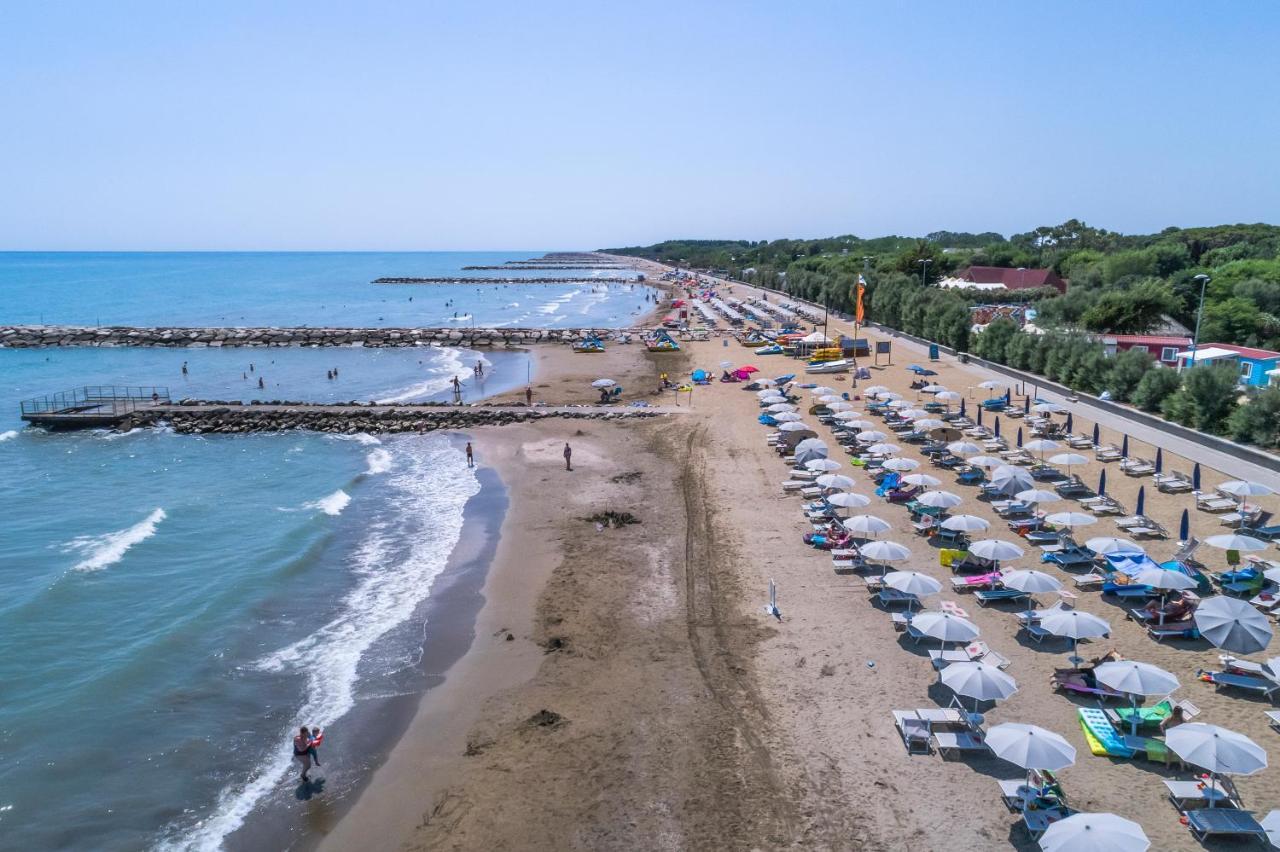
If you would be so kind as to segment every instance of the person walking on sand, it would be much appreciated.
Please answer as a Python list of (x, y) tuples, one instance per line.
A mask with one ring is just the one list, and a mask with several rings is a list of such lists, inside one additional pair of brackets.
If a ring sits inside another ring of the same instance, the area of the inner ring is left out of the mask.
[(465, 450), (466, 453), (467, 465), (470, 468), (474, 467), (474, 460), (472, 444), (467, 442)]
[(572, 451), (570, 444), (566, 442), (563, 452), (563, 458), (564, 456), (567, 471), (572, 471), (571, 462)]

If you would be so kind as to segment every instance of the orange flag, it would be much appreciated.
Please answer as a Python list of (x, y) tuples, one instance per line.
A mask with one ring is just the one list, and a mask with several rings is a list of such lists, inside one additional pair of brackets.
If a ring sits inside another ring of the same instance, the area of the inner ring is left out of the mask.
[(856, 321), (859, 325), (863, 324), (865, 315), (864, 308), (864, 295), (866, 287), (866, 283), (863, 276), (859, 275), (857, 282), (857, 289), (856, 310), (855, 315)]

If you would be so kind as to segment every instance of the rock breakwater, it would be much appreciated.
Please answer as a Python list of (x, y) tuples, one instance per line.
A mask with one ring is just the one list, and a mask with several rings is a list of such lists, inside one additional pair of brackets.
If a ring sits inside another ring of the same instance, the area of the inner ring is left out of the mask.
[(406, 285), (501, 285), (526, 284), (638, 283), (639, 279), (635, 276), (557, 277), (477, 277), (387, 277), (375, 279), (372, 283), (377, 284)]

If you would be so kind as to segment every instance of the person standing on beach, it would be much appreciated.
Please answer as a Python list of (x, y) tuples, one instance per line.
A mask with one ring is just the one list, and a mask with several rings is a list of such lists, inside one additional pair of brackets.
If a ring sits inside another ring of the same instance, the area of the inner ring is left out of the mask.
[(460, 404), (462, 400), (462, 395), (461, 384), (457, 376), (455, 376), (452, 381), (454, 396), (454, 400), (455, 404)]
[(533, 393), (531, 387), (527, 387), (525, 393), (526, 401), (526, 405), (531, 406), (532, 404)]
[(572, 471), (571, 462), (572, 451), (569, 443), (566, 441), (563, 452), (567, 471)]
[(470, 468), (474, 467), (474, 461), (472, 443), (467, 442), (465, 450), (466, 453), (467, 465)]
[(309, 782), (308, 775), (312, 765), (312, 752), (313, 746), (311, 733), (306, 726), (301, 726), (299, 734), (293, 738), (293, 756), (302, 764), (301, 780), (305, 783)]

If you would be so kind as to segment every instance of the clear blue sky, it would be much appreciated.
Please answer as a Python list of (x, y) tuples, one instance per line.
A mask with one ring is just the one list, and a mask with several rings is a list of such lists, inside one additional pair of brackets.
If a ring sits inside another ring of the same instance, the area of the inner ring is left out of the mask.
[(1010, 233), (1074, 218), (1127, 233), (1181, 225), (1280, 220), (1280, 4), (1163, 2), (659, 3), (458, 2), (266, 3), (103, 2), (6, 3), (0, 21), (0, 249), (360, 249), (585, 248), (684, 237), (758, 238), (967, 230)]

